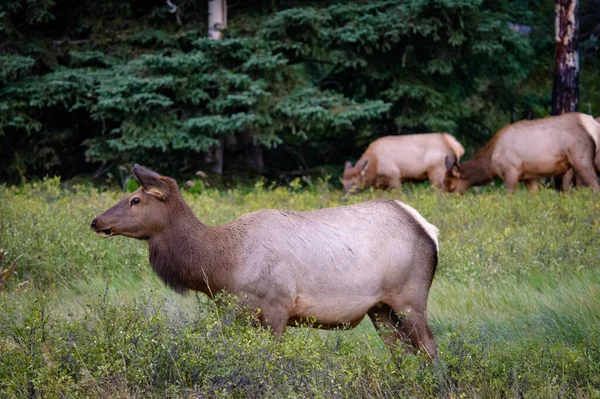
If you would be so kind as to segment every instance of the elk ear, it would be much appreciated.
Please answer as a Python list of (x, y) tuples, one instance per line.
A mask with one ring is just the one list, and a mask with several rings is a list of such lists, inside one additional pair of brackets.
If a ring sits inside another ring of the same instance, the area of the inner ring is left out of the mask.
[(344, 166), (344, 170), (347, 170), (352, 168), (352, 163), (350, 161), (346, 161)]
[(366, 170), (368, 169), (369, 162), (370, 161), (366, 160), (361, 169), (361, 176), (364, 176), (366, 174)]
[(160, 175), (154, 172), (144, 168), (137, 164), (135, 164), (133, 168), (133, 173), (136, 178), (142, 185), (143, 189), (146, 193), (151, 195), (162, 201), (166, 200), (168, 196), (168, 187), (165, 182), (160, 179)]
[(458, 178), (459, 177), (461, 176), (460, 168), (459, 168), (458, 164), (455, 164), (452, 168), (451, 172), (453, 176)]
[(460, 169), (459, 167), (455, 156), (447, 156), (445, 159), (445, 165), (448, 173), (455, 177), (459, 177), (460, 175)]
[(456, 157), (454, 156), (446, 156), (445, 159), (445, 166), (447, 171), (450, 171), (455, 163), (456, 163)]

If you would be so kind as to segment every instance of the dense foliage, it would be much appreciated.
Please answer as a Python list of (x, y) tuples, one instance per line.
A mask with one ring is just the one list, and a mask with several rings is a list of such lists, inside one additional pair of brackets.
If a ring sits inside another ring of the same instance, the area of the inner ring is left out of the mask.
[[(424, 185), (404, 187), (404, 193), (366, 192), (350, 199), (350, 203), (375, 198), (400, 198), (417, 208), (440, 229), (440, 262), (430, 294), (428, 317), (439, 344), (440, 360), (430, 365), (418, 356), (407, 357), (397, 366), (368, 320), (353, 330), (324, 332), (312, 329), (290, 328), (281, 339), (274, 339), (267, 331), (256, 328), (234, 299), (225, 297), (219, 308), (201, 295), (181, 296), (165, 288), (149, 267), (146, 243), (126, 238), (99, 239), (89, 228), (90, 219), (114, 203), (123, 193), (76, 186), (66, 189), (55, 179), (16, 188), (0, 187), (0, 323), (0, 397), (286, 397), (386, 397), (498, 397), (597, 397), (600, 393), (600, 277), (599, 264), (600, 205), (591, 190), (581, 189), (567, 196), (545, 188), (534, 195), (523, 190), (507, 197), (502, 189), (491, 188), (461, 197), (442, 194)], [(346, 203), (339, 192), (320, 182), (303, 189), (298, 183), (273, 189), (258, 183), (255, 188), (223, 191), (201, 190), (199, 182), (183, 193), (197, 215), (208, 224), (223, 223), (239, 215), (265, 207), (307, 210)]]
[[(122, 165), (137, 161), (167, 172), (194, 171), (208, 159), (201, 155), (214, 145), (224, 146), (231, 162), (256, 143), (265, 147), (268, 172), (311, 167), (320, 164), (337, 164), (347, 156), (356, 156), (373, 137), (401, 132), (451, 131), (469, 146), (481, 144), (498, 126), (513, 118), (544, 114), (550, 97), (546, 82), (551, 82), (553, 10), (541, 1), (483, 0), (472, 1), (394, 0), (339, 2), (236, 2), (229, 10), (228, 28), (223, 41), (209, 41), (206, 37), (206, 3), (199, 1), (182, 2), (178, 15), (182, 25), (162, 1), (128, 1), (16, 0), (0, 4), (0, 149), (0, 180), (16, 181), (56, 173), (66, 177), (95, 170), (101, 165)], [(534, 26), (532, 37), (523, 37), (509, 27), (511, 21)], [(584, 36), (585, 53), (597, 56), (597, 33)], [(598, 16), (588, 11), (590, 22), (581, 26), (593, 33)], [(584, 69), (581, 82), (591, 82), (595, 76)], [(582, 87), (583, 96), (596, 106), (597, 100)]]

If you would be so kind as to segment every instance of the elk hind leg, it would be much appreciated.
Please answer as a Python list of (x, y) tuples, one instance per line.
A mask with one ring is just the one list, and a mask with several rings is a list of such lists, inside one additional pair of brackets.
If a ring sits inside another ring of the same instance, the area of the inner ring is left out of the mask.
[(426, 313), (418, 311), (417, 308), (409, 307), (393, 307), (386, 304), (382, 304), (371, 309), (368, 314), (379, 334), (395, 356), (397, 350), (398, 340), (403, 346), (403, 356), (409, 353), (414, 353), (419, 349), (431, 358), (435, 358), (437, 354), (436, 343), (433, 334), (430, 329), (426, 319)]
[(575, 174), (573, 168), (570, 168), (560, 177), (561, 181), (561, 191), (565, 192), (569, 192), (572, 188), (573, 186), (573, 182), (579, 179), (578, 176), (576, 179)]
[(427, 174), (428, 178), (431, 183), (432, 184), (439, 189), (443, 190), (444, 184), (444, 180), (446, 172), (446, 170), (444, 166), (440, 167), (437, 167), (428, 171)]
[(529, 192), (536, 192), (539, 190), (540, 186), (538, 180), (532, 179), (523, 180), (526, 187)]
[(591, 187), (594, 191), (598, 191), (600, 188), (598, 184), (598, 178), (596, 174), (593, 158), (595, 157), (590, 148), (590, 153), (579, 157), (575, 157), (571, 160), (569, 160), (575, 172), (576, 176), (582, 179), (584, 183)]
[(409, 307), (404, 314), (403, 326), (405, 335), (408, 336), (414, 348), (419, 349), (431, 358), (435, 358), (437, 355), (436, 342), (433, 334), (428, 324), (425, 310), (420, 310), (415, 307)]
[(266, 328), (269, 327), (274, 335), (278, 335), (283, 334), (285, 330), (289, 319), (289, 315), (285, 308), (278, 306), (266, 306), (262, 308), (260, 313), (259, 318), (261, 325)]
[[(400, 340), (400, 344), (405, 344), (410, 342), (402, 327), (402, 321), (389, 305), (381, 303), (368, 310), (368, 315), (372, 321), (375, 328), (381, 338), (391, 351), (393, 356), (395, 357), (397, 352), (399, 342)], [(405, 355), (408, 347), (404, 345), (405, 348), (402, 354)]]

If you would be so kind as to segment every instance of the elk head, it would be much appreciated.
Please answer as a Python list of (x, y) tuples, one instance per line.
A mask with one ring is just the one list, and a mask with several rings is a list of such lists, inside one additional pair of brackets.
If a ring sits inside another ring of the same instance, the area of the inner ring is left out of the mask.
[(118, 203), (94, 219), (91, 224), (91, 229), (101, 237), (106, 238), (115, 235), (120, 235), (140, 239), (147, 239), (162, 231), (171, 218), (168, 211), (169, 203), (178, 193), (177, 183), (172, 178), (161, 176), (136, 164), (133, 168), (133, 174), (142, 186), (134, 192), (126, 196)]
[(457, 193), (462, 194), (469, 188), (469, 181), (463, 177), (463, 173), (459, 165), (455, 156), (447, 156), (445, 159), (446, 173), (444, 179), (444, 192), (453, 192)]
[(344, 194), (350, 194), (358, 191), (363, 188), (364, 182), (364, 178), (370, 162), (366, 160), (359, 169), (358, 164), (353, 167), (350, 161), (346, 161), (342, 181)]

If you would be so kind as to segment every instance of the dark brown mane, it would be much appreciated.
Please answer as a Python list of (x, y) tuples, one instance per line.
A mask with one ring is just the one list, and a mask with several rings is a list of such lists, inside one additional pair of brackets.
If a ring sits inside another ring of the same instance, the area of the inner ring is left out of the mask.
[(488, 158), (478, 158), (474, 157), (473, 159), (460, 163), (460, 169), (462, 178), (468, 180), (470, 186), (474, 186), (483, 185), (488, 183), (492, 181), (493, 177), (489, 169), (490, 165)]
[(493, 138), (474, 154), (471, 159), (460, 163), (461, 177), (469, 181), (469, 186), (475, 186), (487, 184), (493, 180), (493, 174), (491, 170), (491, 157), (497, 142), (503, 133), (507, 130), (508, 126), (501, 129)]
[(203, 283), (196, 281), (198, 277), (192, 271), (196, 266), (189, 263), (194, 257), (197, 248), (194, 237), (207, 227), (197, 218), (182, 196), (174, 179), (161, 177), (164, 182), (169, 186), (170, 194), (167, 200), (171, 216), (169, 223), (168, 234), (162, 234), (154, 239), (149, 239), (149, 259), (153, 269), (165, 284), (177, 292), (182, 293), (191, 288), (189, 283), (193, 281), (195, 286)]

